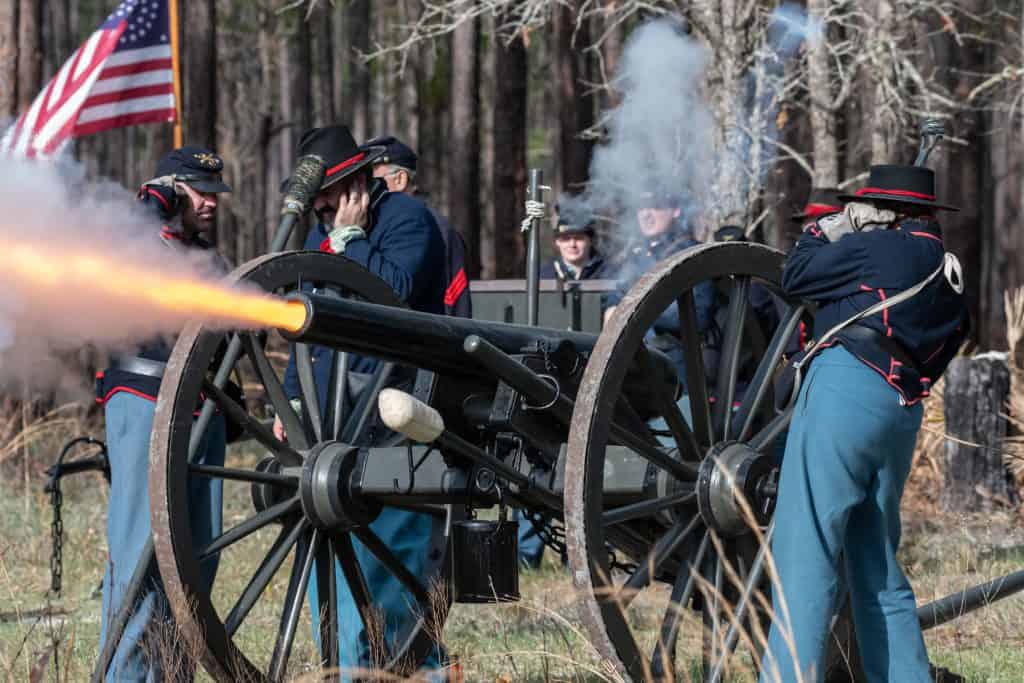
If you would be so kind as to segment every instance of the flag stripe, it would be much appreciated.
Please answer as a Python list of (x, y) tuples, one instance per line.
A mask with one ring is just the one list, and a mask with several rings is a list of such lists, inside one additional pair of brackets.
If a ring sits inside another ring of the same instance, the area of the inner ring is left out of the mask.
[[(83, 109), (115, 102), (125, 101), (157, 95), (173, 95), (173, 83), (167, 82), (133, 88), (125, 88), (116, 92), (104, 93), (90, 96), (83, 105)], [(96, 93), (96, 87), (92, 92)]]
[(169, 83), (173, 83), (173, 73), (169, 70), (161, 70), (111, 78), (106, 78), (101, 74), (100, 79), (92, 89), (92, 94), (99, 95), (142, 87)]
[(131, 75), (154, 70), (171, 70), (173, 66), (170, 58), (165, 59), (149, 60), (112, 67), (108, 66), (102, 71), (101, 78), (102, 80), (118, 77)]
[(93, 56), (104, 34), (104, 31), (97, 31), (90, 36), (82, 50), (77, 67), (74, 72), (73, 78), (78, 80), (83, 74), (85, 69), (92, 64)]
[(83, 109), (78, 120), (79, 125), (86, 124), (99, 119), (114, 117), (123, 114), (129, 114), (158, 109), (174, 108), (173, 94), (168, 94), (121, 101)]
[(116, 52), (109, 57), (106, 63), (107, 68), (114, 67), (141, 61), (146, 61), (164, 58), (170, 59), (171, 55), (171, 49), (169, 45), (160, 45), (155, 47), (133, 49), (120, 52)]
[(109, 129), (145, 123), (173, 121), (176, 114), (174, 107), (167, 109), (120, 115), (109, 118), (96, 120), (86, 124), (76, 126), (73, 134), (77, 137), (89, 135)]

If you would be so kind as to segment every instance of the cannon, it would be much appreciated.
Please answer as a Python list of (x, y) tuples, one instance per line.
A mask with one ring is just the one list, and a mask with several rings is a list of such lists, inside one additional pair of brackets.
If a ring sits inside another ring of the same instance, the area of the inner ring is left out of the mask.
[[(771, 524), (780, 452), (791, 413), (777, 409), (775, 381), (789, 340), (801, 323), (813, 323), (813, 306), (787, 298), (778, 286), (784, 254), (749, 242), (702, 245), (671, 257), (642, 278), (626, 296), (600, 335), (444, 317), (407, 310), (385, 284), (352, 262), (316, 252), (286, 252), (264, 256), (239, 267), (232, 277), (288, 298), (305, 312), (303, 326), (280, 333), (295, 345), (302, 409), (292, 409), (265, 348), (265, 335), (244, 329), (234, 333), (242, 353), (228, 364), (248, 363), (289, 434), (287, 443), (278, 442), (259, 418), (223, 393), (210, 369), (225, 334), (193, 323), (180, 336), (167, 368), (154, 419), (150, 489), (156, 557), (179, 627), (209, 673), (219, 680), (280, 680), (286, 675), (310, 577), (332, 586), (337, 560), (368, 631), (373, 627), (372, 599), (353, 550), (356, 541), (373, 553), (411, 595), (420, 618), (382, 648), (377, 665), (390, 672), (409, 673), (426, 656), (452, 602), (510, 601), (519, 597), (514, 549), (494, 542), (483, 562), (468, 566), (483, 528), (491, 539), (502, 524), (473, 518), (478, 510), (513, 504), (564, 524), (573, 581), (580, 594), (582, 619), (597, 650), (628, 680), (673, 680), (676, 669), (702, 659), (705, 680), (720, 680), (734, 647), (768, 622), (765, 605), (754, 596), (767, 590), (764, 545), (777, 530)], [(188, 483), (197, 476), (248, 489), (244, 517), (203, 548), (195, 546), (189, 523)], [(188, 462), (205, 424), (195, 413), (204, 400), (244, 426), (265, 455), (215, 468)], [(371, 529), (376, 515), (386, 506), (426, 513), (434, 521), (424, 549), (430, 570), (424, 576), (413, 576)], [(721, 358), (712, 377), (706, 370), (694, 306), (693, 287), (712, 280), (726, 304)], [(922, 607), (918, 615), (927, 628), (1024, 588), (1024, 571)], [(680, 385), (673, 364), (644, 340), (655, 319), (670, 309), (679, 315), (688, 402), (679, 403)], [(203, 584), (201, 563), (216, 555), (223, 566), (240, 557), (260, 559), (241, 594)], [(310, 343), (333, 348), (333, 371), (324, 402), (314, 387)], [(248, 617), (269, 612), (281, 624), (274, 644), (255, 644), (243, 637)], [(779, 324), (767, 331), (750, 303), (753, 288), (768, 290), (780, 304)], [(319, 625), (325, 667), (336, 666), (338, 631), (346, 626), (324, 618)], [(381, 360), (355, 395), (347, 369), (356, 355)], [(662, 618), (656, 628), (641, 627), (633, 606), (654, 601)], [(334, 614), (338, 585), (318, 594), (320, 613)], [(266, 590), (277, 577), (288, 577), (285, 592)], [(482, 590), (477, 572), (490, 571)]]
[[(780, 457), (791, 413), (776, 406), (776, 384), (790, 339), (801, 324), (813, 324), (814, 306), (787, 297), (779, 288), (784, 253), (755, 243), (721, 243), (695, 247), (664, 260), (631, 288), (599, 335), (426, 314), (408, 310), (386, 284), (353, 262), (318, 252), (278, 252), (319, 186), (322, 161), (306, 156), (298, 162), (270, 254), (238, 267), (230, 277), (290, 300), (303, 323), (277, 333), (294, 345), (301, 399), (298, 412), (289, 401), (261, 330), (224, 331), (193, 323), (183, 330), (168, 362), (156, 407), (151, 447), (150, 490), (153, 549), (144, 552), (131, 585), (142, 585), (154, 553), (181, 636), (216, 680), (281, 681), (288, 673), (303, 610), (317, 610), (323, 668), (336, 668), (341, 624), (335, 619), (338, 591), (347, 588), (367, 633), (377, 631), (372, 596), (354, 549), (360, 543), (404, 588), (417, 619), (374, 649), (375, 667), (398, 674), (413, 672), (430, 651), (452, 602), (511, 601), (519, 597), (513, 526), (475, 517), (478, 511), (514, 505), (563, 528), (582, 620), (595, 648), (625, 680), (670, 680), (699, 660), (705, 681), (719, 681), (740, 641), (758, 650), (767, 621), (765, 549), (775, 529), (772, 520)], [(198, 547), (190, 527), (188, 484), (199, 477), (242, 489), (246, 503), (218, 537)], [(385, 507), (422, 512), (432, 521), (423, 548), (427, 571), (414, 576), (373, 531), (373, 521)], [(239, 424), (258, 445), (259, 456), (238, 456), (218, 468), (190, 461), (216, 411)], [(1024, 571), (923, 606), (918, 615), (927, 628), (1024, 588)], [(263, 419), (222, 391), (227, 378), (241, 364), (247, 364), (289, 437), (277, 441)], [(720, 354), (713, 368), (707, 367), (694, 302), (694, 288), (711, 281), (725, 311)], [(677, 316), (685, 373), (647, 341), (648, 331), (664, 312)], [(257, 564), (239, 592), (230, 581), (204, 582), (204, 564), (216, 557), (221, 578), (236, 564)], [(315, 388), (311, 343), (333, 349), (327, 392)], [(100, 679), (132, 606), (128, 598), (112, 624), (94, 679)], [(769, 327), (754, 308), (751, 294), (759, 289), (779, 302), (779, 318)], [(247, 623), (268, 617), (279, 625), (273, 644), (246, 638)], [(368, 377), (349, 373), (355, 358), (379, 360)], [(317, 605), (307, 605), (307, 586), (316, 577)], [(653, 629), (636, 606), (661, 615)], [(340, 565), (346, 586), (335, 585), (335, 564)], [(527, 305), (536, 320), (536, 295)]]

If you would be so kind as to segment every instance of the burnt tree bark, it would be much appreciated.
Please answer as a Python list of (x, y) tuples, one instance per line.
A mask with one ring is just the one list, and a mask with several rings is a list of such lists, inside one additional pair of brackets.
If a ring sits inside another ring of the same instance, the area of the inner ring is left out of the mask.
[(452, 226), (461, 233), (466, 243), (467, 270), (470, 278), (478, 278), (480, 274), (480, 238), (481, 214), (479, 184), (480, 170), (480, 147), (479, 143), (481, 62), (479, 53), (480, 33), (479, 19), (463, 22), (455, 31), (452, 39), (451, 118), (451, 129), (448, 166), (448, 213)]
[(313, 97), (314, 113), (313, 125), (320, 126), (336, 124), (334, 61), (335, 49), (332, 17), (335, 9), (329, 4), (325, 3), (316, 8), (310, 18), (315, 46), (316, 64), (313, 72), (315, 97)]
[(0, 120), (14, 118), (18, 112), (18, 95), (17, 91), (18, 75), (18, 0), (0, 0)]
[(946, 372), (944, 396), (946, 431), (952, 438), (945, 441), (945, 483), (939, 501), (942, 508), (949, 512), (988, 511), (999, 506), (1015, 505), (1018, 501), (1018, 495), (1003, 459), (1003, 443), (1007, 433), (1007, 424), (1004, 416), (1010, 387), (1010, 373), (1005, 360), (994, 354), (970, 358), (962, 357), (953, 360)]
[(523, 215), (527, 181), (526, 158), (527, 81), (528, 67), (527, 50), (519, 35), (510, 42), (499, 35), (495, 41), (495, 96), (493, 116), (494, 159), (492, 169), (494, 188), (492, 205), (494, 218), (494, 253), (483, 255), (484, 271), (497, 278), (523, 278), (524, 247), (518, 225)]

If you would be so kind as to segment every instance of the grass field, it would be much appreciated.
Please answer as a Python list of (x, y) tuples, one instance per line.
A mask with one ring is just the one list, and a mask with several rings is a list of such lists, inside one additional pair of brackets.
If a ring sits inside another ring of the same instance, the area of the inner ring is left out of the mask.
[[(0, 670), (8, 681), (87, 681), (98, 649), (100, 610), (98, 587), (106, 556), (105, 525), (106, 487), (98, 475), (89, 474), (65, 484), (64, 594), (48, 601), (51, 513), (38, 476), (27, 496), (20, 477), (8, 477), (0, 487)], [(592, 681), (615, 680), (589, 641), (576, 616), (576, 599), (567, 573), (549, 557), (544, 568), (521, 576), (523, 601), (509, 606), (455, 605), (443, 632), (447, 648), (461, 659), (466, 681)], [(908, 496), (902, 557), (921, 603), (1024, 566), (1024, 523), (1018, 515), (1004, 512), (981, 519), (942, 519), (926, 506), (929, 481), (918, 482), (917, 495)], [(1024, 680), (1024, 595), (1019, 595), (929, 632), (925, 635), (933, 661), (976, 681), (1018, 683)], [(270, 652), (279, 616), (269, 602), (255, 611), (240, 635), (250, 650)], [(240, 553), (223, 559), (218, 580), (243, 586), (261, 558)], [(296, 662), (312, 662), (314, 653), (307, 617), (303, 620), (291, 672), (300, 675)], [(240, 520), (250, 503), (241, 487), (229, 492), (225, 524)], [(733, 680), (749, 680), (743, 656), (738, 659)], [(38, 616), (45, 608), (60, 613), (55, 618)], [(283, 579), (269, 590), (284, 592)], [(651, 625), (656, 628), (657, 615), (652, 614)]]

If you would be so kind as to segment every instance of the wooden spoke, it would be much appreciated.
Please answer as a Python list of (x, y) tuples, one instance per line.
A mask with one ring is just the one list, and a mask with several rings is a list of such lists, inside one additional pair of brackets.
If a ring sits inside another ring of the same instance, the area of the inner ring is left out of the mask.
[(649, 353), (645, 353), (644, 359), (653, 385), (656, 407), (668, 426), (678, 449), (684, 460), (697, 461), (701, 459), (701, 451), (696, 438), (675, 400), (668, 394), (664, 385), (654, 374)]
[(296, 465), (301, 464), (302, 460), (301, 456), (289, 446), (275, 438), (271, 431), (249, 415), (243, 408), (209, 380), (204, 377), (203, 384), (203, 391), (218, 405), (228, 418), (240, 424), (261, 444), (273, 453), (285, 465)]
[(233, 637), (291, 551), (306, 528), (308, 523), (303, 520), (290, 527), (285, 527), (281, 529), (273, 545), (224, 621), (224, 626), (228, 636)]
[(376, 534), (366, 527), (357, 527), (352, 531), (356, 536), (399, 581), (421, 606), (429, 606), (430, 598), (425, 586), (380, 539)]
[(716, 431), (724, 440), (729, 438), (732, 415), (732, 407), (734, 400), (746, 319), (749, 306), (750, 277), (736, 276), (730, 294), (715, 391), (715, 404), (712, 416), (712, 423)]
[(696, 495), (691, 487), (663, 497), (632, 504), (611, 509), (602, 515), (602, 526), (608, 526), (635, 519), (652, 516), (661, 511), (696, 501)]
[(290, 656), (315, 556), (324, 539), (318, 529), (313, 529), (310, 536), (300, 542), (290, 578), (280, 622), (280, 626), (268, 670), (268, 676), (273, 681), (283, 681), (286, 673), (288, 660)]
[(189, 464), (188, 468), (190, 473), (195, 475), (229, 480), (253, 483), (260, 483), (293, 488), (298, 485), (298, 478), (294, 476), (275, 474), (271, 472), (262, 472), (254, 470), (247, 470), (196, 464)]
[(376, 367), (367, 386), (363, 389), (356, 404), (345, 425), (341, 440), (346, 443), (353, 444), (359, 444), (363, 438), (377, 409), (377, 398), (380, 392), (385, 387), (395, 365), (390, 362), (380, 362)]
[(281, 420), (290, 443), (300, 450), (307, 450), (310, 446), (307, 430), (293, 408), (284, 391), (283, 387), (266, 354), (253, 335), (247, 334), (241, 336), (244, 348), (259, 378), (265, 389), (276, 414)]
[(687, 391), (690, 399), (693, 432), (698, 443), (706, 449), (713, 444), (712, 431), (712, 419), (706, 385), (706, 377), (703, 356), (703, 339), (698, 329), (693, 291), (688, 289), (677, 301), (680, 323), (680, 339), (684, 356)]
[(348, 374), (350, 357), (348, 353), (343, 351), (333, 351), (332, 356), (331, 376), (328, 388), (326, 412), (324, 418), (324, 429), (325, 437), (329, 439), (337, 439), (347, 419)]
[(619, 590), (620, 600), (624, 607), (628, 606), (640, 591), (654, 580), (665, 561), (674, 554), (682, 545), (686, 538), (701, 522), (701, 515), (694, 515), (690, 520), (679, 519), (657, 542), (634, 572)]
[(316, 441), (323, 441), (323, 435), (321, 414), (310, 345), (298, 342), (295, 346), (295, 354), (296, 368), (302, 395), (302, 400), (305, 417), (313, 430)]
[(661, 678), (672, 678), (675, 660), (675, 648), (683, 612), (693, 593), (696, 583), (696, 577), (710, 542), (710, 532), (705, 532), (694, 556), (684, 563), (677, 576), (660, 630), (660, 635), (652, 656), (651, 671)]
[(237, 525), (214, 539), (207, 545), (199, 550), (197, 554), (199, 560), (202, 561), (229, 546), (240, 541), (253, 533), (301, 508), (299, 498), (295, 496), (258, 513), (251, 518)]
[(736, 422), (738, 429), (734, 426), (733, 433), (738, 440), (745, 440), (749, 437), (765, 397), (770, 395), (776, 369), (781, 361), (787, 345), (798, 327), (805, 308), (801, 305), (790, 309), (778, 326), (747, 390), (740, 408), (736, 414)]

